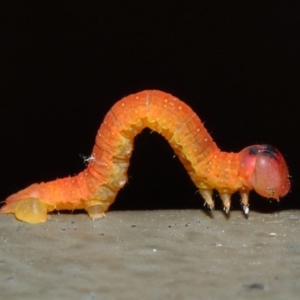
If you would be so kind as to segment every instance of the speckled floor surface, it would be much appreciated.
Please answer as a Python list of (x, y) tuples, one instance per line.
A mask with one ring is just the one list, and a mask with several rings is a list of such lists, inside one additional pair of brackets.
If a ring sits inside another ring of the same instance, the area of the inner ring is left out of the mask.
[(0, 283), (2, 299), (171, 299), (299, 299), (300, 291), (300, 211), (292, 210), (267, 214), (251, 211), (247, 220), (240, 211), (233, 211), (228, 219), (221, 211), (214, 211), (212, 217), (203, 211), (195, 210), (164, 210), (160, 211), (146, 211), (110, 212), (104, 220), (92, 221), (84, 214), (53, 215), (45, 224), (32, 225), (16, 221), (12, 215), (0, 215), (0, 234), (1, 238), (0, 257)]

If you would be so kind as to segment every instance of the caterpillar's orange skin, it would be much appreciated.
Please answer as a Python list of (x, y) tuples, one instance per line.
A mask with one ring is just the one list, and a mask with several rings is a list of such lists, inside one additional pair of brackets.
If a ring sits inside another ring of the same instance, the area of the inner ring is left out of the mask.
[(287, 194), (290, 189), (290, 184), (287, 166), (284, 159), (277, 149), (267, 145), (256, 145), (246, 148), (238, 153), (228, 153), (220, 151), (198, 117), (188, 105), (169, 94), (159, 91), (146, 90), (124, 98), (115, 104), (107, 114), (97, 133), (95, 145), (87, 168), (76, 176), (60, 179), (46, 183), (34, 184), (7, 198), (5, 204), (1, 209), (1, 213), (14, 213), (19, 220), (31, 223), (37, 223), (46, 221), (48, 212), (55, 210), (64, 210), (85, 209), (92, 219), (101, 218), (113, 202), (120, 188), (124, 186), (127, 180), (127, 171), (133, 147), (134, 137), (146, 127), (158, 132), (166, 138), (181, 161), (209, 207), (213, 209), (212, 189), (217, 190), (223, 202), (225, 211), (229, 212), (231, 193), (240, 192), (244, 211), (248, 214), (248, 195), (250, 190), (254, 189), (264, 197), (278, 199)]

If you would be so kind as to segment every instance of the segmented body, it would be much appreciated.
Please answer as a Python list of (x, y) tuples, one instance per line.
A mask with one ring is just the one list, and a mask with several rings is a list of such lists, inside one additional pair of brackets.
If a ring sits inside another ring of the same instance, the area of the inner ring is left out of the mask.
[(209, 207), (213, 208), (212, 190), (216, 189), (219, 193), (224, 204), (225, 210), (229, 211), (231, 194), (237, 191), (241, 193), (242, 201), (245, 212), (248, 213), (248, 192), (254, 188), (252, 175), (255, 170), (255, 159), (260, 154), (266, 161), (270, 160), (278, 172), (280, 179), (275, 179), (277, 186), (268, 183), (266, 194), (261, 193), (263, 196), (277, 198), (286, 194), (290, 187), (287, 168), (284, 159), (276, 149), (266, 145), (249, 147), (238, 153), (228, 153), (220, 151), (195, 112), (183, 102), (169, 94), (159, 91), (144, 91), (125, 97), (115, 104), (107, 114), (97, 133), (95, 144), (87, 168), (76, 176), (56, 180), (51, 182), (35, 184), (7, 198), (6, 203), (1, 209), (1, 213), (14, 213), (18, 219), (33, 223), (45, 221), (49, 211), (67, 209), (86, 209), (90, 217), (94, 219), (103, 217), (109, 206), (114, 200), (120, 188), (124, 186), (127, 180), (127, 172), (133, 147), (134, 137), (146, 127), (148, 127), (164, 136), (170, 144), (181, 161)]

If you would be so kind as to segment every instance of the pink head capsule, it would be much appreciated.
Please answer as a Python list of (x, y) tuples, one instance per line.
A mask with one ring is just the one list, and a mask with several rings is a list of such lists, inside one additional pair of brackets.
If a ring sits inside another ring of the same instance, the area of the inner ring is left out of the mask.
[(275, 148), (269, 145), (254, 145), (244, 149), (240, 152), (242, 168), (244, 169), (248, 182), (255, 191), (262, 196), (268, 198), (273, 198), (279, 200), (279, 198), (284, 196), (290, 191), (290, 183), (287, 165), (281, 153)]

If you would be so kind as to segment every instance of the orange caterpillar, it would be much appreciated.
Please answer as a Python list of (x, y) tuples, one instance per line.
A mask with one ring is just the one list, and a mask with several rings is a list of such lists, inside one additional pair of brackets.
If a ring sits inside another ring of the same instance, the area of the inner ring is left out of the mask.
[(45, 183), (33, 184), (6, 199), (6, 203), (1, 209), (1, 213), (14, 213), (17, 219), (31, 223), (37, 223), (46, 221), (48, 212), (65, 209), (69, 210), (82, 209), (86, 210), (91, 219), (98, 219), (104, 217), (107, 210), (114, 201), (117, 194), (127, 181), (127, 172), (133, 147), (134, 137), (146, 127), (159, 133), (166, 138), (183, 164), (207, 205), (213, 210), (214, 205), (212, 194), (213, 189), (218, 191), (223, 202), (225, 212), (229, 212), (232, 194), (238, 191), (241, 196), (241, 200), (245, 214), (249, 212), (248, 201), (249, 191), (254, 190), (264, 197), (278, 199), (287, 194), (290, 189), (290, 184), (287, 166), (283, 157), (278, 150), (268, 145), (256, 145), (248, 147), (237, 153), (228, 153), (220, 151), (196, 114), (189, 106), (175, 97), (164, 92), (147, 90), (126, 97), (117, 102), (107, 114), (97, 133), (95, 144), (86, 169), (75, 177), (68, 177)]

